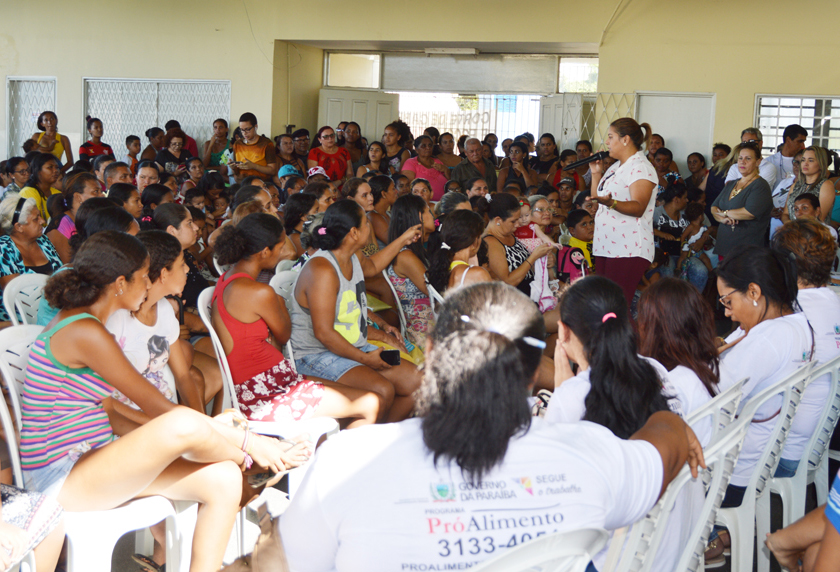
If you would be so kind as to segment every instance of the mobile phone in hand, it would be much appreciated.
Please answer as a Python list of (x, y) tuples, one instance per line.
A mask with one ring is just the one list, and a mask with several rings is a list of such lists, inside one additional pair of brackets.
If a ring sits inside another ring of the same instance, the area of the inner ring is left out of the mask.
[(380, 355), (381, 359), (386, 363), (392, 366), (398, 366), (401, 362), (401, 358), (399, 350), (383, 350)]

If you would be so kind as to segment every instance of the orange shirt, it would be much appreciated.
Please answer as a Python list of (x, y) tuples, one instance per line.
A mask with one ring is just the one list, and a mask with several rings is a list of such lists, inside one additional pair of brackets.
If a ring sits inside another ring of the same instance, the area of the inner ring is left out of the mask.
[[(261, 135), (256, 142), (250, 145), (240, 141), (236, 142), (233, 147), (234, 155), (236, 161), (249, 161), (257, 165), (264, 166), (277, 162), (273, 141)], [(263, 180), (270, 180), (273, 175), (261, 173), (255, 170), (239, 170), (243, 177), (252, 176), (256, 176)]]

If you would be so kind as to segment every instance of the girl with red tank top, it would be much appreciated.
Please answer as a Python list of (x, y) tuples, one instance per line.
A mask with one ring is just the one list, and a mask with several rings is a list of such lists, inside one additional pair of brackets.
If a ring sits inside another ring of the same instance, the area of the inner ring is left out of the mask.
[(325, 416), (351, 419), (350, 427), (374, 423), (378, 414), (378, 398), (371, 393), (321, 380), (309, 380), (298, 374), (280, 350), (267, 340), (271, 335), (280, 344), (287, 342), (291, 333), (291, 319), (283, 301), (270, 286), (256, 282), (256, 276), (263, 270), (274, 269), (279, 261), (292, 253), (286, 252), (286, 234), (280, 221), (275, 216), (263, 213), (254, 213), (243, 219), (237, 226), (225, 225), (216, 242), (216, 256), (220, 265), (233, 265), (217, 282), (212, 298), (212, 321), (227, 356), (240, 410), (248, 419), (259, 421), (295, 421), (315, 416)]

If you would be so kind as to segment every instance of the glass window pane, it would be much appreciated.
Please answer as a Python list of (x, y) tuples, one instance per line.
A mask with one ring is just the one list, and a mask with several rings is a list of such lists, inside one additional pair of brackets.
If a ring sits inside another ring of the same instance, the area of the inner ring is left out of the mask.
[(380, 82), (380, 55), (372, 54), (329, 53), (328, 58), (328, 72), (327, 85), (333, 87), (345, 87), (378, 89)]
[(599, 62), (598, 58), (570, 58), (560, 57), (559, 74), (558, 93), (597, 93), (598, 73)]

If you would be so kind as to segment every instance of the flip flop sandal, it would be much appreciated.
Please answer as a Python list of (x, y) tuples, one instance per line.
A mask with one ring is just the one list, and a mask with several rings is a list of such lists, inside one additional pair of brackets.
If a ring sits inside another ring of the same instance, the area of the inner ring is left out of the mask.
[(718, 537), (708, 544), (704, 554), (705, 566), (706, 569), (711, 569), (724, 566), (726, 561), (723, 551), (724, 547), (722, 542)]
[(165, 564), (159, 565), (153, 560), (151, 558), (141, 554), (134, 554), (131, 559), (141, 566), (144, 572), (165, 572)]

